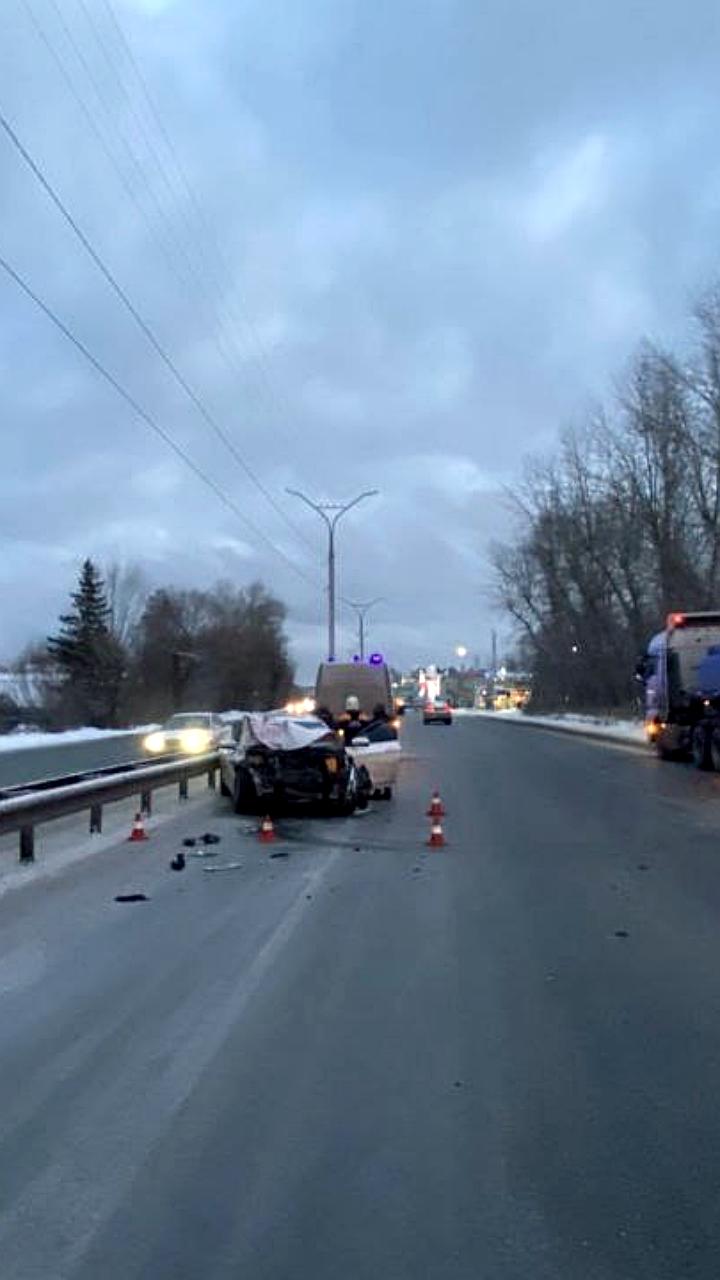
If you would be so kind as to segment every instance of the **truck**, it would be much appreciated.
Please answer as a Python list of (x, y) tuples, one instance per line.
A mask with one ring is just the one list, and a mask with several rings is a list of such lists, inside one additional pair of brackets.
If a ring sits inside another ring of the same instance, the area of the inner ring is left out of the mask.
[(675, 612), (668, 615), (665, 628), (653, 636), (636, 666), (636, 676), (644, 686), (645, 729), (648, 739), (661, 759), (692, 759), (698, 768), (720, 770), (720, 612)]

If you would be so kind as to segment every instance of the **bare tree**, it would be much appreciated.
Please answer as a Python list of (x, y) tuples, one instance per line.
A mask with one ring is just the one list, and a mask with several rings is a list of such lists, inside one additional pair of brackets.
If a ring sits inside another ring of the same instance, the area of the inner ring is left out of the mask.
[(116, 639), (123, 645), (128, 644), (142, 614), (149, 592), (146, 575), (138, 564), (113, 561), (104, 567), (103, 574), (110, 613), (110, 628)]

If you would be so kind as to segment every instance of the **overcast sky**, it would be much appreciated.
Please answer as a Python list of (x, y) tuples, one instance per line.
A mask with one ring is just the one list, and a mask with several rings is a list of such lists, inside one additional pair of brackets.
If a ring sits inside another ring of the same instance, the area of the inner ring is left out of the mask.
[[(232, 514), (0, 271), (2, 434), (0, 659), (52, 628), (84, 556), (143, 563), (151, 584), (204, 585), (224, 575), (241, 584), (259, 577), (288, 603), (292, 649), (305, 677), (324, 650), (323, 538), (318, 519), (283, 492), (290, 485), (318, 498), (345, 500), (372, 486), (381, 494), (347, 517), (339, 540), (341, 592), (350, 599), (386, 598), (374, 613), (370, 642), (399, 665), (449, 659), (458, 642), (485, 656), (493, 618), (487, 599), (487, 542), (509, 530), (501, 487), (516, 478), (524, 452), (548, 448), (558, 430), (605, 393), (642, 335), (679, 342), (693, 295), (717, 274), (720, 227), (720, 6), (612, 0), (132, 0), (3, 0), (0, 22), (0, 109), (191, 386), (207, 418), (178, 386), (5, 136), (0, 134), (0, 253), (251, 522)], [(207, 423), (216, 421), (280, 510), (274, 508)], [(158, 110), (151, 116), (112, 15), (120, 24)], [(343, 613), (342, 652), (353, 652), (352, 615)]]

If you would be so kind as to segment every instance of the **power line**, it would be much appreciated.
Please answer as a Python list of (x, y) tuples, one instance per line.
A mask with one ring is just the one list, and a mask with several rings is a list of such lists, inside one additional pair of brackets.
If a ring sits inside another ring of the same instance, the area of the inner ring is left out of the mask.
[(218, 498), (255, 536), (283, 559), (294, 572), (315, 588), (317, 584), (280, 548), (248, 519), (238, 506), (204, 470), (195, 463), (191, 457), (100, 361), (55, 312), (33, 289), (7, 259), (0, 255), (0, 267), (73, 345), (96, 371), (136, 413)]
[[(178, 275), (176, 267), (171, 255), (156, 226), (151, 223), (146, 211), (122, 168), (103, 135), (94, 116), (76, 86), (62, 56), (59, 54), (33, 10), (28, 0), (23, 0), (24, 7), (38, 37), (51, 57), (68, 90), (80, 109), (87, 123), (111, 166), (118, 177), (127, 195), (133, 203), (148, 228), (171, 270), (183, 289), (187, 291), (187, 285)], [(130, 152), (130, 158), (133, 164), (137, 164), (135, 156)], [(82, 56), (73, 41), (73, 46), (78, 57)], [(69, 31), (65, 26), (66, 37), (72, 41)]]
[[(226, 323), (214, 295), (197, 269), (180, 237), (147, 177), (144, 165), (116, 124), (103, 87), (55, 1), (51, 1), (61, 28), (97, 97), (106, 117), (152, 202), (156, 213), (181, 253), (190, 284), (200, 296), (200, 305), (209, 305), (213, 312), (218, 332), (211, 329), (209, 334), (221, 358), (231, 370), (242, 378), (246, 376), (245, 358), (231, 323)], [(139, 124), (142, 138), (153, 162), (153, 171), (161, 173), (170, 196), (177, 202), (177, 196), (164, 164), (136, 108), (137, 94), (131, 94), (114, 63), (106, 42), (84, 0), (78, 0), (94, 38), (118, 84), (134, 120)], [(29, 0), (23, 1), (37, 32), (54, 60), (71, 92), (80, 105), (103, 149), (118, 173), (126, 190), (147, 223), (147, 216), (105, 142), (61, 59), (29, 7)], [(207, 234), (212, 235), (170, 140), (153, 106), (148, 89), (117, 19), (107, 3), (107, 9), (134, 65), (136, 77), (143, 85), (143, 93), (158, 122), (175, 168), (180, 173), (185, 192)], [(269, 498), (280, 518), (310, 550), (315, 550), (313, 545), (277, 504)], [(187, 282), (180, 277), (164, 242), (158, 239), (156, 227), (148, 224), (173, 272), (187, 293)], [(261, 368), (264, 383), (273, 400), (291, 416), (293, 411), (286, 398), (282, 397), (284, 404), (275, 396), (265, 368)], [(216, 292), (221, 293), (225, 287), (202, 251), (203, 271), (210, 267)], [(194, 228), (186, 215), (184, 220), (192, 249), (203, 250), (202, 242), (195, 243)], [(219, 245), (214, 245), (225, 277), (232, 275), (227, 262), (223, 262)], [(247, 319), (246, 324), (263, 355), (260, 340)], [(177, 212), (186, 214), (185, 206), (181, 197)], [(240, 356), (240, 364), (233, 352), (233, 346)]]
[(38, 164), (31, 155), (2, 111), (0, 109), (0, 126), (71, 229), (116, 295), (125, 307), (172, 375), (211, 429), (223, 443), (246, 475), (295, 535), (312, 548), (305, 536), (299, 531), (267, 488), (239, 452), (231, 439), (185, 378), (159, 341), (155, 334), (74, 218), (55, 189)]
[[(67, 42), (72, 50), (94, 92), (103, 111), (139, 182), (145, 189), (154, 207), (155, 215), (160, 223), (164, 224), (164, 233), (170, 242), (175, 239), (175, 249), (179, 247), (181, 256), (185, 251), (180, 241), (176, 239), (176, 235), (173, 225), (146, 176), (143, 167), (121, 130), (117, 128), (113, 114), (105, 99), (102, 88), (90, 64), (67, 22), (56, 0), (50, 0), (58, 22)], [(173, 273), (180, 282), (182, 288), (187, 291), (187, 283), (180, 278), (172, 258), (165, 255)], [(192, 271), (192, 264), (188, 261), (188, 265)]]
[[(149, 115), (156, 127), (174, 167), (182, 187), (194, 211), (199, 224), (215, 252), (221, 269), (227, 269), (227, 265), (221, 248), (205, 216), (204, 212), (190, 183), (186, 171), (171, 137), (155, 104), (147, 82), (111, 0), (102, 0), (103, 5), (117, 34), (120, 46), (124, 53), (146, 105)], [(257, 331), (249, 318), (245, 317), (244, 322), (247, 329), (253, 339), (263, 364), (267, 363), (268, 357)]]
[[(223, 251), (207, 220), (171, 138), (155, 105), (147, 82), (110, 0), (102, 2), (117, 35), (117, 41), (131, 69), (145, 103), (150, 121), (154, 124), (172, 164), (181, 189), (194, 213), (198, 228), (213, 250), (221, 273), (227, 277), (231, 272)], [(279, 394), (270, 377), (268, 355), (257, 331), (249, 316), (241, 314), (242, 322), (255, 347), (263, 383), (271, 398), (285, 411), (290, 407), (284, 395)], [(86, 0), (78, 0), (101, 48), (137, 119), (141, 117), (136, 107), (136, 96), (129, 92), (112, 60), (107, 44), (90, 12)], [(197, 243), (204, 269), (210, 276), (215, 288), (222, 293), (223, 286), (210, 256), (200, 237)], [(162, 163), (154, 143), (145, 129), (144, 134), (148, 148), (158, 163), (158, 168), (171, 195), (177, 195), (169, 179), (166, 166)], [(217, 312), (221, 326), (226, 323), (222, 311), (230, 322), (227, 328), (228, 335), (233, 344), (237, 342), (232, 324), (232, 315), (226, 302)], [(190, 218), (183, 216), (191, 239), (196, 233)], [(185, 214), (183, 204), (178, 207)]]

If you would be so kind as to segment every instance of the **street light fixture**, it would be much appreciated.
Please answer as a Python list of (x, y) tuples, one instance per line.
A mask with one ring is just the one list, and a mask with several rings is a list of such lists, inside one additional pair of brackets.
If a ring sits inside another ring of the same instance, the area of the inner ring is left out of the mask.
[(359, 653), (360, 659), (364, 661), (365, 653), (365, 618), (370, 609), (376, 605), (384, 601), (384, 598), (379, 597), (367, 602), (355, 602), (344, 599), (344, 603), (356, 611), (358, 618), (358, 631)]
[(349, 502), (344, 504), (333, 502), (315, 502), (302, 492), (288, 488), (286, 491), (304, 502), (322, 518), (328, 530), (328, 660), (334, 662), (336, 655), (335, 585), (335, 531), (338, 523), (343, 516), (362, 501), (379, 493), (375, 489), (363, 492)]
[(466, 646), (462, 645), (458, 645), (455, 651), (458, 658), (463, 659), (467, 656), (468, 651)]

